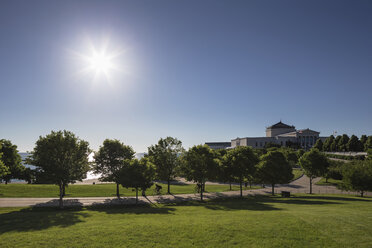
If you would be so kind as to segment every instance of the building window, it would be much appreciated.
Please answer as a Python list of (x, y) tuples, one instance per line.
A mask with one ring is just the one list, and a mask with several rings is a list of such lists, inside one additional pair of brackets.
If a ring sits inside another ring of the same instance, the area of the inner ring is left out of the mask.
[(258, 143), (256, 141), (255, 144), (256, 148), (258, 145)]
[(262, 142), (260, 142), (260, 146), (262, 147)]

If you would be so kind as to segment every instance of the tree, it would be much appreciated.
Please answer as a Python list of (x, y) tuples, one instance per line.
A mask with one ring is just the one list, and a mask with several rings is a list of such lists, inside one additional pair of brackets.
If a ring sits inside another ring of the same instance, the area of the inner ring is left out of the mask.
[(323, 145), (323, 150), (328, 152), (333, 151), (335, 151), (331, 149), (331, 146), (335, 139), (333, 135), (332, 135), (327, 138), (326, 139)]
[(345, 165), (345, 162), (333, 160), (329, 160), (329, 166), (327, 169), (326, 173), (323, 175), (326, 180), (326, 184), (327, 183), (329, 178), (340, 180), (342, 179), (342, 171)]
[(314, 148), (318, 149), (319, 151), (323, 151), (323, 143), (321, 139), (317, 139), (316, 144), (315, 142)]
[(205, 182), (209, 179), (216, 178), (218, 172), (217, 168), (218, 161), (217, 161), (215, 152), (207, 145), (198, 145), (190, 148), (182, 157), (182, 169), (185, 176), (188, 181), (193, 181), (199, 185), (200, 191), (200, 196), (202, 202), (203, 200), (203, 193), (205, 186)]
[(335, 149), (331, 151), (342, 151), (340, 148), (339, 144), (342, 136), (340, 135), (339, 135), (337, 136), (336, 137), (334, 141), (335, 143), (335, 148), (334, 146)]
[(342, 183), (340, 187), (343, 189), (348, 190), (352, 190), (359, 191), (362, 198), (363, 196), (365, 191), (372, 191), (372, 162), (371, 160), (368, 160), (364, 161), (356, 161), (350, 164), (343, 170), (343, 174)]
[(346, 146), (348, 151), (353, 152), (358, 152), (363, 151), (361, 142), (360, 141), (357, 136), (353, 135), (352, 135), (349, 140)]
[(251, 147), (244, 146), (240, 146), (230, 150), (229, 150), (224, 159), (228, 162), (226, 164), (231, 167), (231, 174), (232, 178), (240, 184), (240, 196), (243, 197), (242, 190), (242, 186), (244, 179), (248, 179), (248, 178), (253, 176), (256, 170), (256, 164), (258, 163), (258, 159), (256, 155), (253, 151)]
[(119, 187), (120, 183), (119, 178), (119, 174), (121, 169), (124, 165), (123, 160), (132, 160), (135, 153), (131, 146), (124, 145), (123, 143), (117, 140), (106, 139), (100, 147), (98, 151), (94, 155), (94, 159), (95, 161), (93, 165), (93, 170), (95, 174), (101, 173), (100, 181), (111, 182), (116, 182), (116, 194), (118, 198), (120, 198)]
[(291, 166), (291, 167), (295, 167), (298, 162), (298, 156), (296, 152), (292, 149), (288, 148), (282, 148), (280, 151), (282, 152), (288, 162)]
[(88, 156), (90, 151), (88, 142), (82, 140), (75, 136), (72, 132), (64, 130), (65, 131), (52, 132), (44, 137), (40, 136), (33, 151), (28, 159), (26, 163), (37, 167), (42, 172), (43, 176), (55, 184), (59, 186), (59, 204), (60, 208), (63, 208), (63, 199), (66, 185), (67, 187), (69, 183), (75, 183), (76, 181), (80, 181), (85, 178), (89, 168)]
[(12, 144), (9, 140), (2, 139), (0, 142), (1, 148), (0, 153), (2, 153), (2, 160), (4, 164), (8, 169), (9, 173), (8, 173), (1, 178), (6, 184), (12, 180), (10, 179), (22, 179), (23, 172), (25, 168), (22, 164), (22, 160), (20, 155), (18, 153), (17, 146)]
[(363, 152), (364, 150), (365, 152), (365, 145), (367, 141), (368, 137), (366, 135), (362, 135), (360, 139), (361, 144)]
[(348, 135), (344, 134), (343, 134), (340, 139), (338, 143), (338, 144), (339, 151), (348, 151), (348, 149), (347, 145), (349, 141), (349, 139)]
[(217, 177), (216, 179), (221, 182), (228, 182), (230, 187), (230, 190), (232, 190), (232, 186), (231, 184), (234, 180), (233, 176), (232, 175), (232, 168), (228, 162), (229, 162), (226, 158), (227, 150), (225, 149), (218, 149), (220, 150), (216, 150), (215, 153), (217, 157)]
[(297, 151), (297, 155), (298, 159), (306, 152), (302, 149), (300, 149)]
[(168, 187), (168, 194), (171, 194), (170, 189), (170, 183), (176, 175), (178, 165), (179, 167), (179, 162), (178, 155), (184, 151), (182, 146), (182, 142), (175, 138), (171, 137), (166, 137), (165, 139), (161, 138), (156, 145), (153, 145), (148, 148), (148, 155), (151, 161), (155, 165), (156, 175), (156, 179), (163, 180), (167, 181)]
[(292, 166), (288, 162), (282, 152), (276, 151), (272, 151), (262, 156), (260, 159), (261, 160), (258, 166), (258, 175), (261, 181), (265, 183), (271, 184), (272, 188), (272, 195), (274, 195), (274, 190), (275, 184), (289, 183), (293, 177), (292, 170)]
[(367, 149), (372, 149), (372, 136), (368, 136), (367, 141), (365, 143), (364, 150), (367, 151), (369, 150)]
[(328, 159), (326, 158), (324, 154), (320, 153), (318, 149), (311, 149), (310, 151), (305, 153), (300, 159), (299, 161), (300, 165), (304, 171), (304, 174), (310, 178), (310, 194), (312, 194), (312, 180), (317, 177), (325, 175), (326, 172), (329, 165)]
[[(0, 177), (2, 177), (8, 174), (9, 172), (9, 168), (6, 166), (4, 164), (2, 160), (2, 153), (0, 152)], [(0, 145), (0, 149), (1, 151), (1, 143)]]
[(154, 176), (155, 174), (155, 170), (154, 165), (150, 162), (148, 158), (143, 158), (140, 160), (136, 159), (130, 160), (125, 160), (120, 162), (124, 165), (120, 168), (118, 180), (123, 187), (130, 188), (134, 188), (136, 192), (136, 205), (138, 202), (138, 190), (140, 189), (144, 191), (149, 188), (153, 185)]

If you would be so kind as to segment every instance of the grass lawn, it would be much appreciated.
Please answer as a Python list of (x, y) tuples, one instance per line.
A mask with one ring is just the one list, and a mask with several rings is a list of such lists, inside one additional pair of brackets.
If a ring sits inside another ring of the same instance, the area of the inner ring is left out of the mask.
[(292, 181), (296, 180), (302, 176), (303, 174), (303, 170), (298, 168), (293, 168), (292, 172), (294, 175), (294, 177)]
[[(0, 184), (0, 197), (4, 198), (5, 197), (58, 197), (59, 191), (58, 186), (54, 185), (19, 184)], [(66, 189), (66, 197), (116, 197), (116, 184), (96, 184), (94, 185), (69, 185)], [(171, 185), (171, 194), (180, 194), (195, 193), (195, 184), (184, 184), (182, 185)], [(206, 185), (206, 192), (218, 192), (229, 191), (229, 185)], [(135, 191), (121, 187), (120, 188), (120, 192), (122, 196), (135, 196)], [(155, 195), (155, 186), (154, 186), (146, 191), (147, 195)], [(162, 193), (167, 193), (167, 184), (159, 184), (163, 186)], [(231, 190), (239, 190), (239, 187), (233, 185)], [(255, 189), (260, 187), (251, 187)]]
[(152, 206), (102, 206), (66, 209), (62, 211), (50, 208), (0, 208), (0, 247), (120, 247), (228, 247), (371, 247), (372, 241), (372, 198), (362, 198), (350, 196), (297, 195), (291, 198), (260, 196), (238, 199), (223, 199), (208, 201), (204, 203), (194, 202)]
[(327, 183), (325, 178), (323, 178), (320, 180), (316, 183), (315, 183), (316, 185), (327, 186), (335, 186), (339, 185), (342, 181), (343, 180), (338, 180), (330, 178), (330, 180), (329, 178)]

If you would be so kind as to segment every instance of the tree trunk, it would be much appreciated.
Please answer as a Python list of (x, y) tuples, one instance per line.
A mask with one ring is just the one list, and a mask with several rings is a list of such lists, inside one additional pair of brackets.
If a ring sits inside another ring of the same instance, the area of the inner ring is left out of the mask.
[(136, 188), (136, 205), (138, 202), (138, 188)]
[(203, 192), (205, 192), (205, 182), (204, 184), (203, 182), (202, 187)]
[(59, 206), (62, 210), (63, 206), (63, 183), (60, 183), (59, 186), (60, 195), (59, 200)]
[(231, 182), (229, 182), (230, 190), (231, 191), (232, 190), (232, 186)]
[(242, 180), (240, 180), (240, 197), (242, 197), (243, 196), (242, 191)]
[(272, 184), (272, 194), (274, 197), (274, 190), (275, 184)]
[(63, 182), (62, 187), (63, 192), (62, 193), (64, 198), (65, 194), (65, 188), (66, 186)]
[(326, 177), (326, 183), (328, 183), (328, 177)]
[(361, 192), (361, 197), (363, 197), (364, 193), (363, 189)]
[(8, 180), (5, 180), (5, 184), (7, 185), (8, 184)]
[(252, 181), (249, 181), (250, 189), (252, 188)]
[(170, 189), (170, 180), (169, 178), (167, 182), (168, 184), (168, 194), (171, 194)]
[(119, 184), (117, 182), (116, 187), (116, 192), (117, 198), (120, 198), (119, 188)]
[(312, 177), (310, 177), (310, 194), (312, 194)]
[(201, 183), (200, 190), (200, 196), (202, 202), (203, 200), (203, 183)]

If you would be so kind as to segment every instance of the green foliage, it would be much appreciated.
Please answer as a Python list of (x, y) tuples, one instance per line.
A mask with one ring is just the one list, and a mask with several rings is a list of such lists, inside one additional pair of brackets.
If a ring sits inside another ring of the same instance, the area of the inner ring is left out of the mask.
[(367, 151), (369, 150), (367, 149), (372, 149), (372, 136), (368, 136), (368, 137), (365, 143), (364, 150)]
[(236, 181), (240, 183), (240, 195), (242, 198), (242, 184), (245, 179), (253, 178), (256, 171), (256, 166), (259, 160), (255, 153), (253, 151), (251, 147), (245, 146), (240, 146), (235, 148), (228, 151), (224, 158), (226, 166), (230, 168), (229, 172), (231, 173), (232, 178)]
[(318, 139), (315, 144), (314, 147), (315, 148), (319, 150), (319, 151), (323, 151), (323, 143), (321, 139)]
[(344, 167), (341, 188), (343, 189), (355, 191), (359, 191), (362, 197), (365, 191), (372, 191), (372, 162), (371, 160), (368, 160), (364, 161), (356, 161)]
[(64, 130), (65, 131), (52, 132), (44, 137), (40, 136), (31, 155), (27, 160), (27, 164), (35, 165), (41, 173), (50, 181), (59, 186), (60, 192), (60, 207), (63, 207), (63, 199), (66, 186), (70, 183), (74, 183), (83, 179), (86, 178), (86, 175), (89, 170), (88, 156), (90, 151), (88, 142), (79, 139), (71, 132)]
[(300, 149), (298, 150), (297, 151), (297, 156), (299, 160), (300, 156), (301, 158), (304, 153), (305, 153), (304, 149)]
[(272, 185), (272, 193), (274, 196), (274, 190), (275, 184), (289, 183), (292, 179), (294, 175), (292, 173), (292, 166), (288, 162), (282, 152), (276, 151), (272, 151), (262, 156), (260, 159), (261, 160), (258, 166), (258, 175), (260, 179), (263, 183), (268, 183)]
[(312, 192), (312, 181), (315, 177), (324, 176), (327, 171), (329, 164), (328, 160), (324, 154), (318, 151), (320, 150), (316, 149), (311, 149), (310, 151), (305, 153), (299, 160), (300, 165), (304, 171), (304, 174), (310, 178), (310, 195)]
[(297, 165), (298, 161), (298, 153), (294, 150), (290, 148), (283, 147), (278, 151), (281, 151), (284, 155), (288, 162), (291, 166), (291, 167), (295, 167)]
[(332, 143), (333, 143), (335, 139), (333, 135), (332, 135), (326, 139), (323, 145), (323, 151), (325, 151), (330, 152), (335, 150), (332, 150)]
[(4, 174), (1, 178), (1, 180), (6, 182), (7, 183), (12, 179), (22, 179), (23, 172), (25, 168), (22, 164), (22, 161), (20, 156), (18, 153), (17, 146), (12, 144), (9, 140), (2, 139), (1, 141), (0, 139), (0, 153), (2, 153), (2, 159), (1, 159), (3, 163), (8, 169), (8, 173)]
[(345, 162), (332, 160), (329, 160), (329, 166), (327, 169), (326, 173), (323, 175), (326, 180), (326, 184), (330, 178), (337, 180), (341, 180), (342, 178), (342, 171), (345, 165)]
[(120, 170), (119, 177), (119, 182), (123, 187), (128, 188), (134, 188), (136, 191), (136, 203), (138, 200), (138, 191), (140, 188), (143, 192), (152, 186), (155, 174), (155, 170), (154, 165), (150, 162), (148, 158), (143, 158), (140, 160), (136, 159), (132, 160), (128, 160), (122, 161), (123, 165)]
[(367, 150), (367, 156), (369, 157), (367, 157), (370, 161), (372, 158), (372, 148), (371, 148)]
[[(2, 160), (2, 153), (0, 152), (0, 177), (2, 177), (10, 173), (9, 170), (10, 169), (6, 166), (4, 164)], [(1, 143), (0, 145), (0, 149), (1, 151)]]
[(168, 187), (168, 192), (170, 195), (170, 181), (174, 179), (178, 170), (179, 165), (180, 165), (178, 157), (180, 153), (184, 152), (184, 148), (182, 146), (182, 142), (175, 138), (171, 137), (166, 137), (165, 139), (161, 138), (156, 145), (151, 145), (153, 146), (148, 147), (148, 156), (153, 164), (155, 165), (156, 177), (157, 179), (167, 181)]
[(360, 139), (361, 144), (363, 151), (367, 151), (365, 149), (365, 145), (367, 141), (368, 137), (366, 135), (362, 135)]
[(203, 194), (205, 183), (208, 179), (212, 180), (218, 176), (218, 161), (216, 158), (216, 153), (206, 145), (198, 145), (190, 148), (182, 157), (182, 170), (187, 180), (195, 182), (199, 184), (200, 188), (200, 195), (202, 201), (203, 199)]
[(347, 150), (353, 152), (360, 152), (364, 150), (364, 148), (361, 142), (358, 138), (357, 136), (353, 135), (352, 135), (349, 140), (347, 144)]
[(123, 160), (130, 160), (134, 158), (135, 153), (132, 147), (125, 145), (118, 140), (114, 140), (106, 139), (103, 144), (99, 149), (94, 155), (95, 162), (92, 167), (95, 174), (101, 173), (100, 181), (114, 182), (118, 185), (116, 191), (117, 197), (120, 197), (119, 188), (119, 183), (120, 185), (119, 178), (120, 170), (124, 165)]
[(338, 150), (341, 151), (348, 151), (348, 145), (347, 147), (349, 140), (349, 139), (348, 135), (344, 134), (343, 134), (338, 142)]

